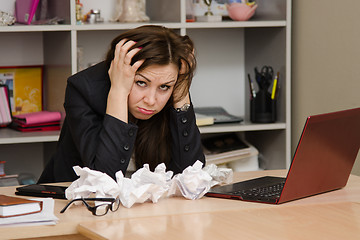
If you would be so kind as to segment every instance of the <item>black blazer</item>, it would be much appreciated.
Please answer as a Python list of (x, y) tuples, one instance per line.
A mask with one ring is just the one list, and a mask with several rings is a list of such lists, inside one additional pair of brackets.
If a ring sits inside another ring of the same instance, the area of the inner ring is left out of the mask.
[[(105, 61), (98, 64), (76, 74), (70, 77), (67, 82), (64, 107), (66, 112), (66, 115), (58, 143), (57, 151), (45, 168), (38, 182), (43, 183), (69, 181), (75, 181), (77, 177), (72, 167), (77, 165), (81, 167), (86, 167), (106, 173), (110, 176), (115, 179), (115, 173), (120, 170), (125, 174), (131, 157), (138, 128), (134, 123), (126, 123), (105, 113), (108, 93), (110, 89), (110, 81)], [(172, 170), (175, 174), (181, 172), (188, 166), (199, 160), (205, 163), (205, 158), (202, 149), (199, 130), (196, 124), (195, 116), (192, 104), (187, 112), (178, 112), (172, 108), (170, 110), (170, 129), (172, 140), (172, 158), (167, 170)]]

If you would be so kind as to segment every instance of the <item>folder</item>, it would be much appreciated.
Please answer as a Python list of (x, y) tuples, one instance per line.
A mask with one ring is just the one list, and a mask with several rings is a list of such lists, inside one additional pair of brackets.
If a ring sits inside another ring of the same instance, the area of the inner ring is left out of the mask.
[(60, 125), (60, 121), (56, 122), (45, 123), (37, 124), (31, 124), (25, 125), (27, 124), (22, 124), (14, 120), (10, 126), (12, 128), (19, 131), (24, 132), (43, 131), (56, 131), (61, 129)]
[(61, 113), (59, 112), (53, 111), (55, 112), (47, 111), (39, 111), (41, 112), (36, 112), (23, 114), (15, 115), (13, 116), (14, 120), (20, 123), (27, 124), (27, 125), (32, 124), (37, 124), (53, 122), (60, 121), (61, 119)]
[(34, 17), (39, 1), (40, 0), (16, 0), (15, 7), (15, 14), (17, 22), (30, 25)]
[(49, 131), (60, 130), (61, 113), (59, 112), (41, 111), (40, 112), (36, 112), (16, 115), (13, 116), (13, 121), (10, 127), (16, 130), (24, 132), (37, 131)]

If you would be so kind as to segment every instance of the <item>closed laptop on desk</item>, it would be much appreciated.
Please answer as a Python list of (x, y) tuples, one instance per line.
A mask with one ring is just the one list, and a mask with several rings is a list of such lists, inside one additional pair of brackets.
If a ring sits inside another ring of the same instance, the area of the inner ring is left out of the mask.
[(307, 118), (303, 131), (286, 178), (271, 177), (269, 176), (223, 186), (212, 188), (206, 196), (236, 199), (247, 201), (259, 202), (277, 204), (322, 193), (342, 188), (346, 185), (348, 179), (359, 150), (360, 144), (360, 108), (318, 115), (311, 116)]

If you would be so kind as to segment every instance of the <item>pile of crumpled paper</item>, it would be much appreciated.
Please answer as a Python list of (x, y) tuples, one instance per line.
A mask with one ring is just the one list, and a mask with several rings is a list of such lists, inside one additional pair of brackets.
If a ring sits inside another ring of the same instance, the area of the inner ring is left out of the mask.
[(92, 170), (86, 167), (82, 168), (78, 166), (72, 167), (79, 177), (65, 190), (66, 198), (70, 200), (83, 197), (84, 199), (94, 194), (96, 198), (105, 197), (119, 198), (123, 206), (129, 208), (136, 203), (142, 203), (146, 201), (158, 202), (162, 198), (174, 196), (182, 196), (188, 199), (194, 200), (203, 197), (209, 190), (213, 186), (219, 184), (232, 182), (233, 170), (226, 168), (218, 168), (216, 165), (212, 164), (202, 168), (203, 163), (197, 160), (194, 165), (186, 168), (182, 173), (174, 175), (172, 171), (166, 171), (166, 167), (163, 163), (158, 165), (153, 172), (149, 170), (149, 165), (145, 164), (142, 168), (133, 173), (130, 178), (125, 178), (122, 171), (116, 172), (116, 181), (106, 174), (98, 171)]

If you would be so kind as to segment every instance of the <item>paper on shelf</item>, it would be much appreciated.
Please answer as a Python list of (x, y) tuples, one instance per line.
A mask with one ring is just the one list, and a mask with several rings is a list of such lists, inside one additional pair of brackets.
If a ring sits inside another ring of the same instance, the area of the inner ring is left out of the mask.
[(142, 203), (149, 201), (154, 203), (158, 202), (161, 198), (175, 196), (181, 196), (193, 200), (201, 198), (213, 185), (224, 182), (228, 182), (232, 180), (232, 170), (217, 169), (216, 165), (202, 169), (202, 163), (198, 160), (193, 166), (189, 166), (181, 173), (174, 176), (172, 171), (166, 171), (166, 167), (164, 163), (158, 165), (153, 172), (149, 168), (149, 164), (144, 164), (143, 168), (138, 169), (130, 178), (125, 178), (122, 171), (116, 172), (116, 181), (106, 174), (98, 171), (92, 170), (86, 167), (82, 168), (78, 166), (73, 167), (74, 171), (80, 177), (66, 189), (65, 194), (67, 199), (84, 198), (94, 195), (97, 197), (108, 197), (119, 198), (123, 206), (130, 208), (136, 203)]

